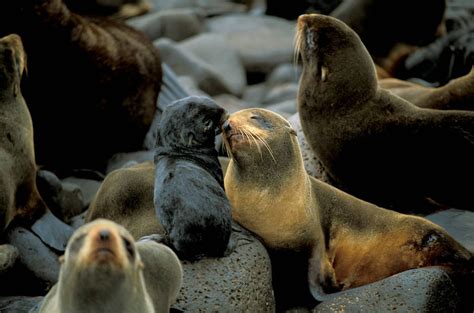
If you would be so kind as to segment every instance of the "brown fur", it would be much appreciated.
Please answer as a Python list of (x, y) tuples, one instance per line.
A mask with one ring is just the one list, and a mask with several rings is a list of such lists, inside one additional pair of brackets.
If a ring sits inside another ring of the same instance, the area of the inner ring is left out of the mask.
[(35, 155), (33, 143), (33, 128), (30, 114), (20, 89), (20, 81), (23, 73), (26, 69), (26, 57), (21, 40), (17, 35), (10, 35), (0, 39), (0, 131), (1, 135), (0, 140), (0, 232), (3, 232), (13, 219), (19, 219), (31, 221), (45, 212), (46, 206), (37, 190), (36, 181), (36, 170)]
[(379, 87), (388, 90), (394, 94), (422, 108), (426, 108), (446, 110), (465, 110), (474, 111), (474, 68), (466, 75), (455, 79), (443, 86), (436, 88), (425, 87), (417, 84), (393, 78), (381, 79), (379, 82)]
[(474, 175), (474, 113), (470, 111), (421, 109), (383, 89), (379, 88), (373, 61), (357, 34), (341, 21), (331, 17), (314, 14), (301, 16), (298, 21), (298, 49), (302, 55), (303, 67), (298, 96), (298, 108), (302, 129), (309, 145), (333, 181), (346, 191), (362, 199), (384, 206), (407, 212), (430, 212), (445, 205), (473, 211), (472, 187), (464, 181), (469, 181)]
[[(348, 289), (376, 281), (405, 270), (427, 266), (441, 266), (450, 271), (473, 270), (465, 267), (472, 257), (469, 251), (459, 244), (440, 227), (422, 218), (390, 211), (361, 200), (309, 176), (304, 169), (303, 161), (296, 136), (286, 120), (275, 113), (261, 109), (247, 109), (232, 114), (223, 128), (226, 145), (233, 156), (225, 176), (225, 189), (233, 208), (233, 219), (261, 237), (265, 245), (272, 250), (290, 250), (309, 255), (308, 279), (314, 297), (319, 300), (325, 299), (325, 292)], [(262, 139), (252, 140), (255, 133)], [(263, 125), (272, 125), (267, 130)]]
[[(152, 161), (148, 161), (129, 168), (119, 169), (114, 171), (107, 175), (96, 195), (89, 207), (86, 219), (87, 222), (100, 218), (105, 218), (116, 222), (128, 229), (135, 239), (145, 236), (158, 233), (164, 234), (164, 230), (156, 215), (153, 201), (154, 185), (154, 172), (155, 168)], [(228, 163), (228, 158), (219, 158), (224, 174)]]
[(35, 127), (35, 143), (38, 164), (44, 165), (57, 170), (76, 168), (90, 168), (103, 170), (106, 161), (113, 153), (140, 149), (153, 118), (161, 82), (161, 64), (157, 51), (149, 40), (142, 34), (121, 23), (104, 18), (86, 18), (71, 12), (60, 0), (20, 0), (18, 1), (3, 1), (0, 5), (0, 31), (16, 32), (22, 37), (29, 60), (29, 72), (23, 86), (24, 95), (29, 107)]
[(118, 312), (130, 313), (141, 312), (146, 313), (169, 312), (169, 307), (175, 300), (182, 281), (182, 270), (180, 262), (174, 253), (165, 246), (151, 241), (135, 243), (129, 232), (124, 228), (113, 222), (102, 219), (98, 219), (79, 228), (70, 239), (65, 255), (61, 259), (61, 268), (58, 283), (49, 292), (41, 305), (40, 312), (58, 313), (101, 312), (107, 313)]

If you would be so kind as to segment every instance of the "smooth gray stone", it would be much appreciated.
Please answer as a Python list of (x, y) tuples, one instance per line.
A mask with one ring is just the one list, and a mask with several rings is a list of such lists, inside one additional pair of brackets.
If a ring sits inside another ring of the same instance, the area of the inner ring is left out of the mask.
[[(294, 83), (287, 83), (275, 86), (269, 90), (265, 97), (264, 96), (263, 103), (266, 105), (279, 103), (290, 100), (296, 103), (297, 96), (298, 90), (298, 84)], [(296, 113), (296, 105), (294, 113)]]
[(7, 272), (10, 268), (11, 269), (16, 262), (19, 256), (19, 252), (17, 248), (15, 246), (8, 244), (4, 244), (0, 245), (0, 275)]
[(45, 214), (34, 223), (31, 227), (31, 231), (44, 243), (50, 247), (60, 252), (64, 252), (68, 241), (73, 232), (72, 228), (57, 218), (51, 211), (47, 210)]
[(35, 234), (24, 228), (18, 227), (9, 231), (7, 235), (9, 243), (15, 246), (19, 252), (19, 261), (39, 279), (52, 285), (57, 282), (59, 271), (59, 264), (58, 255), (54, 254)]
[(298, 83), (302, 71), (302, 67), (300, 65), (296, 65), (292, 63), (284, 63), (277, 66), (268, 76), (266, 80), (266, 84), (270, 86), (274, 86), (283, 84), (288, 83)]
[(452, 236), (472, 253), (474, 253), (474, 212), (456, 209), (450, 209), (441, 212), (428, 215), (426, 218), (442, 227)]
[(0, 313), (27, 313), (38, 303), (44, 298), (40, 296), (35, 297), (17, 296), (10, 296), (8, 297), (0, 297)]
[(122, 168), (129, 162), (136, 162), (136, 164), (141, 163), (147, 161), (153, 160), (154, 152), (146, 150), (148, 151), (140, 151), (125, 153), (118, 153), (114, 155), (109, 159), (106, 172), (109, 173), (114, 170)]
[(82, 210), (74, 215), (80, 214), (84, 211), (83, 209), (88, 207), (98, 190), (102, 182), (97, 180), (78, 178), (74, 177), (68, 177), (63, 180), (63, 188), (65, 184), (73, 184), (79, 187), (81, 191), (82, 197), (82, 206), (83, 204)]
[(431, 312), (454, 312), (458, 304), (459, 300), (455, 287), (445, 271), (437, 268), (422, 268), (403, 272), (374, 283), (353, 289), (348, 290), (330, 300), (322, 302), (312, 311), (313, 313), (334, 312)]

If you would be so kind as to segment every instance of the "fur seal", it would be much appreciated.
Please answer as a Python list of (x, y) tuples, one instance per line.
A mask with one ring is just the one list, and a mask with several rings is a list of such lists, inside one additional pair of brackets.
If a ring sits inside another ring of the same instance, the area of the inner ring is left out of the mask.
[(22, 85), (22, 90), (31, 113), (35, 129), (35, 146), (37, 163), (58, 173), (75, 168), (87, 168), (103, 171), (107, 160), (113, 153), (139, 150), (152, 121), (161, 84), (161, 63), (157, 50), (145, 35), (119, 22), (104, 18), (90, 18), (81, 16), (70, 11), (61, 0), (47, 0), (43, 1), (22, 0), (18, 1), (2, 1), (0, 5), (0, 30), (19, 34), (23, 41), (28, 58), (29, 72)]
[(1, 135), (0, 141), (0, 234), (15, 219), (32, 221), (43, 214), (47, 208), (37, 189), (36, 182), (36, 166), (33, 139), (33, 127), (31, 117), (21, 91), (20, 84), (22, 75), (26, 69), (26, 57), (20, 37), (13, 34), (0, 39), (0, 131)]
[(222, 169), (218, 159), (218, 154), (215, 148), (215, 138), (220, 132), (220, 127), (227, 115), (226, 110), (207, 97), (190, 96), (176, 101), (164, 109), (157, 133), (157, 140), (154, 160), (155, 168), (154, 202), (156, 213), (166, 233), (165, 239), (175, 250), (181, 259), (195, 260), (205, 255), (216, 257), (224, 256), (228, 246), (232, 228), (231, 207), (224, 190)]
[[(377, 63), (383, 66), (390, 73), (395, 70), (397, 63), (401, 63), (403, 58), (414, 49), (400, 49), (400, 45), (407, 47), (423, 46), (433, 41), (444, 29), (444, 15), (446, 8), (446, 0), (354, 0), (352, 1), (343, 1), (330, 15), (344, 22), (357, 33)], [(390, 61), (390, 69), (385, 65), (387, 56)], [(394, 50), (398, 50), (396, 59), (392, 54)], [(403, 51), (407, 53), (399, 53)]]
[(423, 218), (399, 213), (382, 208), (357, 198), (312, 177), (306, 173), (295, 132), (284, 118), (270, 111), (262, 109), (246, 109), (232, 114), (223, 126), (224, 141), (232, 157), (225, 176), (225, 188), (232, 206), (234, 220), (260, 237), (270, 250), (295, 251), (307, 257), (309, 286), (314, 299), (325, 300), (328, 292), (343, 290), (367, 284), (408, 269), (430, 266), (440, 266), (449, 271), (472, 271), (472, 254), (457, 242), (440, 227)]
[(435, 88), (433, 87), (427, 87), (414, 83), (394, 78), (379, 79), (379, 87), (388, 90), (394, 94), (414, 104), (419, 107), (426, 108), (446, 110), (465, 110), (474, 111), (474, 68), (466, 75), (455, 79), (443, 86)]
[(298, 110), (304, 134), (311, 148), (335, 183), (351, 194), (373, 203), (398, 210), (414, 212), (430, 211), (441, 206), (447, 206), (474, 211), (471, 184), (466, 184), (474, 175), (474, 112), (467, 111), (422, 109), (378, 87), (373, 61), (357, 34), (342, 22), (332, 17), (314, 14), (301, 16), (298, 20), (297, 43), (296, 49), (301, 53), (303, 66), (298, 95)]
[(181, 284), (182, 276), (182, 268), (177, 256), (168, 248), (164, 245), (149, 241), (135, 243), (129, 232), (121, 226), (111, 221), (103, 219), (99, 219), (82, 226), (75, 231), (68, 244), (65, 254), (61, 259), (61, 267), (58, 282), (47, 294), (40, 308), (40, 313), (119, 312), (130, 313), (141, 312), (146, 313), (169, 312), (169, 307), (175, 300)]

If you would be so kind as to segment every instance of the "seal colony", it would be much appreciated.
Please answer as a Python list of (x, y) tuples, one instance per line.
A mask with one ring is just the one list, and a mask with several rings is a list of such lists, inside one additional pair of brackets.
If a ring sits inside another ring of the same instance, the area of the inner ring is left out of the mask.
[(146, 313), (169, 312), (170, 306), (175, 300), (182, 282), (182, 271), (180, 262), (174, 253), (166, 246), (150, 241), (135, 243), (129, 232), (124, 228), (113, 222), (103, 219), (99, 219), (78, 228), (69, 241), (65, 254), (61, 259), (61, 267), (58, 283), (49, 291), (40, 307), (40, 313), (64, 313), (97, 312), (112, 313), (119, 312), (130, 313), (141, 312)]
[(10, 33), (16, 33), (21, 36), (28, 56), (29, 70), (22, 89), (33, 119), (35, 130), (35, 147), (37, 155), (37, 163), (53, 170), (68, 170), (74, 168), (84, 168), (104, 170), (106, 160), (115, 152), (141, 150), (144, 138), (151, 124), (156, 108), (156, 103), (161, 83), (161, 63), (156, 49), (145, 35), (119, 22), (103, 18), (91, 18), (83, 17), (70, 11), (61, 0), (47, 0), (43, 1), (23, 0), (21, 1), (3, 1), (0, 5), (0, 31)]
[(0, 136), (0, 234), (15, 219), (32, 221), (46, 212), (47, 208), (37, 189), (36, 182), (36, 171), (37, 171), (33, 141), (33, 127), (31, 117), (21, 91), (20, 84), (22, 75), (26, 70), (26, 57), (20, 37), (13, 34), (0, 39), (0, 132), (3, 136)]
[(222, 170), (215, 147), (215, 138), (220, 132), (220, 127), (227, 115), (226, 111), (209, 98), (193, 96), (181, 99), (170, 104), (163, 112), (157, 132), (157, 140), (154, 159), (155, 167), (154, 204), (157, 215), (165, 231), (165, 239), (175, 250), (181, 259), (195, 260), (205, 256), (222, 257), (228, 248), (232, 228), (231, 207), (224, 190)]
[(369, 54), (357, 34), (341, 21), (331, 17), (313, 14), (300, 16), (298, 20), (297, 42), (296, 49), (301, 55), (303, 68), (298, 95), (298, 110), (303, 131), (308, 143), (332, 179), (346, 191), (365, 200), (401, 211), (429, 211), (442, 205), (473, 211), (472, 185), (464, 183), (474, 178), (474, 112), (467, 111), (422, 109), (378, 87), (374, 64)]
[(305, 170), (296, 134), (287, 121), (275, 113), (262, 109), (246, 109), (232, 114), (223, 126), (223, 135), (225, 144), (232, 157), (225, 176), (225, 188), (233, 209), (233, 219), (260, 237), (269, 249), (296, 251), (308, 257), (308, 279), (311, 292), (314, 298), (321, 301), (328, 297), (327, 293), (359, 286), (382, 279), (405, 270), (428, 266), (441, 266), (449, 272), (472, 271), (472, 255), (440, 227), (423, 218), (403, 214), (381, 208), (357, 198), (309, 176)]

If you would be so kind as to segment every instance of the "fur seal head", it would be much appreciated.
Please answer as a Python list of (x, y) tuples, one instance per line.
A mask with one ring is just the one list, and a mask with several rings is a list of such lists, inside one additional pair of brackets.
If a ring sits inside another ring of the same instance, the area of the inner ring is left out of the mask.
[(164, 110), (159, 127), (159, 133), (157, 137), (158, 143), (157, 145), (166, 146), (179, 149), (191, 149), (204, 147), (209, 148), (214, 148), (215, 136), (220, 133), (220, 126), (224, 118), (226, 117), (225, 110), (210, 99), (205, 97), (191, 96), (176, 101), (171, 104)]
[(126, 229), (110, 220), (98, 219), (80, 227), (70, 239), (64, 256), (60, 258), (61, 266), (58, 288), (59, 305), (63, 312), (95, 311), (99, 308), (104, 312), (113, 312), (117, 310), (123, 312), (154, 312), (151, 300), (146, 290), (143, 274), (143, 264), (135, 246), (134, 239)]
[(296, 56), (300, 53), (304, 70), (301, 79), (301, 83), (310, 83), (318, 87), (306, 89), (310, 96), (316, 99), (324, 97), (332, 106), (338, 103), (343, 103), (349, 99), (357, 101), (368, 98), (377, 92), (377, 79), (375, 66), (369, 53), (357, 34), (344, 23), (334, 18), (317, 14), (305, 14), (298, 17), (296, 40)]

